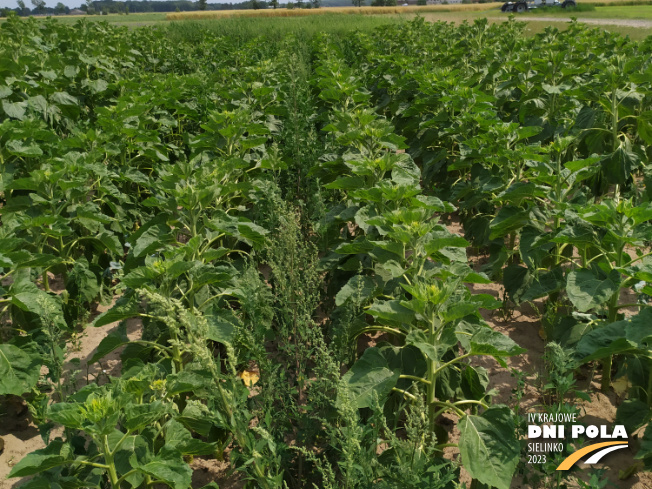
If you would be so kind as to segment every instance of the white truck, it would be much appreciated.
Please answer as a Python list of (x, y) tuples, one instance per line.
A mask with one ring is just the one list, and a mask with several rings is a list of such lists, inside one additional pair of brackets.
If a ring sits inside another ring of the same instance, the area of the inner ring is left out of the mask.
[(527, 11), (530, 9), (534, 9), (538, 7), (550, 6), (555, 7), (559, 6), (563, 8), (576, 6), (576, 2), (573, 0), (564, 0), (561, 2), (558, 0), (517, 0), (515, 1), (509, 1), (504, 3), (501, 8), (501, 12), (513, 12), (522, 13)]

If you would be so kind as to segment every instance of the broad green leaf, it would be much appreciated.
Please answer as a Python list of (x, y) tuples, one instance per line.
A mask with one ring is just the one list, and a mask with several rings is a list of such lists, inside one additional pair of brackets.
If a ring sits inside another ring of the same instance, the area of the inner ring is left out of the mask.
[(48, 416), (51, 420), (68, 428), (79, 429), (83, 426), (84, 420), (84, 415), (80, 406), (80, 405), (73, 403), (54, 403), (48, 409)]
[(11, 140), (7, 142), (5, 147), (9, 153), (17, 156), (32, 157), (40, 156), (44, 153), (36, 143), (26, 144), (21, 141), (15, 140)]
[[(135, 456), (136, 459), (145, 460), (150, 450), (148, 441), (144, 436), (138, 435), (124, 436), (126, 434), (116, 429), (112, 433), (108, 435), (108, 444), (111, 450), (115, 450), (114, 464), (119, 475), (128, 474), (133, 468), (130, 459)], [(140, 487), (143, 483), (146, 475), (141, 472), (133, 472), (124, 480), (133, 487)], [(119, 447), (116, 446), (120, 443)]]
[(160, 249), (167, 243), (171, 241), (170, 228), (165, 224), (161, 223), (148, 227), (138, 238), (133, 246), (132, 250), (135, 257), (141, 257)]
[(87, 79), (82, 81), (82, 86), (90, 88), (91, 92), (95, 94), (100, 93), (106, 90), (109, 84), (104, 80), (100, 79), (94, 80), (89, 80)]
[(211, 414), (209, 410), (206, 406), (199, 404), (188, 403), (184, 409), (181, 416), (177, 416), (175, 419), (192, 431), (197, 433), (203, 436), (207, 436), (211, 430), (215, 425), (211, 417)]
[(98, 277), (89, 267), (88, 261), (84, 258), (80, 258), (76, 262), (66, 278), (65, 284), (72, 297), (81, 302), (91, 303), (100, 294), (100, 287)]
[(13, 395), (20, 396), (29, 391), (35, 386), (38, 381), (40, 374), (40, 367), (42, 363), (40, 355), (27, 352), (12, 344), (0, 344), (0, 395)]
[(519, 229), (530, 222), (529, 216), (529, 211), (510, 206), (507, 206), (500, 209), (490, 224), (490, 228), (491, 230), (489, 238), (494, 239), (505, 236), (514, 231)]
[(27, 101), (17, 102), (10, 102), (7, 100), (2, 100), (2, 107), (5, 113), (8, 117), (20, 120), (24, 119), (27, 106)]
[(267, 142), (268, 138), (264, 136), (257, 137), (250, 137), (246, 139), (240, 140), (240, 145), (243, 150), (248, 150), (255, 147), (264, 145)]
[(24, 477), (36, 474), (65, 463), (67, 458), (64, 454), (64, 442), (60, 440), (53, 440), (46, 448), (34, 451), (23, 458), (13, 467), (8, 476), (9, 478), (18, 477)]
[(164, 446), (157, 455), (147, 463), (143, 465), (136, 465), (139, 470), (151, 476), (168, 484), (173, 488), (184, 489), (190, 487), (192, 478), (192, 469), (183, 461), (182, 454), (176, 449)]
[(108, 324), (137, 316), (139, 312), (140, 301), (137, 295), (132, 292), (124, 295), (118, 299), (112, 308), (98, 316), (93, 323), (93, 326), (100, 327)]
[(621, 144), (614, 152), (604, 157), (601, 162), (603, 171), (608, 182), (614, 184), (624, 185), (631, 177), (632, 172), (638, 167), (640, 159), (637, 155), (626, 148)]
[(459, 447), (463, 465), (473, 479), (498, 489), (509, 489), (516, 467), (519, 461), (520, 446), (515, 433), (515, 427), (511, 411), (507, 406), (493, 406), (480, 415), (466, 415), (459, 423), (460, 436)]
[(166, 223), (168, 215), (164, 213), (158, 213), (156, 216), (144, 224), (134, 233), (129, 237), (129, 241), (132, 247), (132, 251), (135, 257), (140, 257), (160, 248), (167, 242), (172, 242), (173, 238), (170, 233), (170, 228)]
[(435, 232), (431, 235), (432, 237), (425, 246), (426, 253), (430, 254), (448, 247), (458, 247), (465, 248), (471, 245), (469, 242), (463, 238), (447, 232)]
[(616, 354), (649, 354), (649, 343), (652, 336), (652, 308), (644, 308), (639, 314), (629, 319), (606, 324), (596, 328), (582, 336), (575, 349), (576, 356), (583, 362), (606, 357)]
[[(62, 489), (62, 487), (59, 483), (54, 481), (50, 473), (43, 475), (38, 475), (19, 485), (20, 489)], [(84, 487), (84, 482), (76, 478), (70, 477), (65, 477), (66, 489), (70, 487)]]
[(473, 355), (489, 355), (497, 359), (504, 367), (505, 363), (501, 357), (505, 357), (517, 355), (526, 351), (513, 341), (511, 338), (488, 327), (483, 327), (472, 336), (469, 341), (470, 345), (470, 349), (469, 353)]
[(229, 320), (227, 315), (206, 315), (205, 317), (208, 323), (208, 328), (207, 339), (225, 344), (230, 344), (232, 343), (235, 332), (236, 323), (237, 319)]
[(606, 358), (619, 354), (644, 354), (648, 352), (648, 350), (639, 348), (636, 344), (624, 338), (616, 338), (607, 346), (597, 349), (590, 355), (582, 359), (583, 363)]
[(463, 274), (463, 280), (465, 283), (484, 284), (488, 284), (492, 282), (485, 273), (479, 273), (471, 270)]
[(413, 330), (406, 336), (405, 341), (406, 345), (411, 345), (419, 349), (424, 356), (435, 362), (440, 362), (448, 350), (457, 345), (458, 340), (453, 329), (448, 327), (442, 332), (441, 338), (433, 344), (429, 342), (425, 333), (419, 330)]
[[(426, 358), (415, 346), (407, 345), (401, 347), (395, 346), (385, 342), (380, 342), (377, 347), (388, 362), (388, 368), (393, 371), (397, 371), (401, 374), (413, 375), (414, 376), (423, 377), (426, 372)], [(414, 381), (406, 379), (399, 380), (399, 382), (405, 382), (408, 386)]]
[(553, 292), (561, 290), (565, 284), (563, 274), (563, 270), (560, 268), (556, 268), (549, 272), (541, 274), (537, 277), (532, 277), (532, 280), (527, 288), (518, 298), (521, 301), (532, 301), (541, 297), (545, 297)]
[(114, 256), (118, 257), (122, 255), (123, 251), (120, 241), (116, 235), (111, 233), (107, 231), (104, 231), (97, 235), (97, 240), (103, 244)]
[(586, 269), (579, 269), (569, 272), (567, 279), (567, 294), (572, 303), (579, 312), (585, 312), (605, 304), (617, 290), (617, 286), (610, 278), (600, 279), (592, 270)]
[(78, 106), (79, 102), (77, 99), (66, 92), (54, 92), (50, 97), (50, 101), (58, 105)]
[[(470, 299), (476, 306), (476, 308), (480, 308), (489, 310), (493, 310), (502, 307), (503, 303), (502, 301), (496, 299), (493, 295), (489, 294), (474, 294)], [(483, 281), (479, 283), (484, 283)]]
[(367, 311), (369, 314), (381, 320), (385, 320), (400, 323), (411, 323), (415, 318), (414, 312), (404, 306), (397, 300), (390, 300), (386, 301), (375, 301)]
[[(383, 399), (391, 390), (395, 386), (400, 374), (389, 369), (387, 361), (377, 348), (373, 347), (365, 350), (362, 356), (342, 378), (343, 385), (346, 390), (347, 401), (352, 403), (358, 408), (370, 407), (374, 391), (379, 399)], [(338, 398), (338, 405), (342, 399)]]
[(149, 266), (141, 266), (143, 267), (138, 267), (132, 270), (122, 278), (122, 283), (126, 286), (133, 289), (139, 288), (152, 283), (162, 274), (160, 272)]
[(646, 426), (645, 432), (641, 440), (641, 445), (639, 450), (636, 454), (634, 458), (637, 459), (643, 459), (645, 462), (645, 468), (649, 471), (652, 467), (652, 422)]
[(326, 188), (333, 189), (343, 189), (352, 190), (364, 187), (364, 179), (360, 177), (356, 176), (350, 176), (346, 177), (341, 177), (329, 184), (325, 185)]
[(361, 238), (363, 239), (357, 239), (352, 242), (343, 243), (336, 248), (335, 252), (339, 254), (348, 254), (367, 253), (373, 249), (373, 244), (366, 240), (367, 239)]
[(240, 217), (237, 224), (237, 228), (239, 233), (239, 237), (249, 245), (258, 244), (263, 244), (268, 231), (262, 227), (252, 222), (249, 222)]
[(486, 394), (486, 389), (489, 383), (489, 379), (487, 371), (482, 367), (472, 367), (471, 365), (467, 365), (463, 372), (461, 385), (460, 387), (464, 395), (465, 399), (474, 400), (481, 400)]
[(390, 133), (380, 137), (379, 142), (380, 146), (388, 148), (395, 151), (399, 149), (404, 149), (408, 147), (405, 143), (405, 138), (394, 133)]
[(632, 433), (652, 419), (652, 409), (644, 402), (638, 399), (627, 399), (617, 408), (616, 419), (615, 423), (624, 425), (628, 433)]
[(63, 73), (66, 78), (75, 78), (79, 72), (79, 66), (67, 65), (66, 66), (63, 70)]
[(160, 401), (159, 400), (145, 404), (130, 404), (125, 407), (125, 414), (124, 427), (131, 431), (140, 430), (148, 426), (157, 421), (167, 414), (169, 410), (167, 406)]
[(190, 432), (182, 424), (172, 418), (165, 426), (165, 442), (166, 446), (177, 449), (181, 454), (194, 456), (201, 455), (210, 455), (214, 453), (216, 449), (216, 444), (209, 443), (193, 438)]
[(509, 187), (509, 188), (497, 195), (496, 200), (517, 206), (519, 206), (524, 199), (532, 199), (535, 197), (545, 197), (545, 188), (532, 183), (516, 182)]
[(215, 379), (207, 369), (191, 368), (187, 366), (181, 372), (174, 374), (168, 375), (167, 380), (167, 392), (171, 395), (176, 395), (185, 392), (191, 392), (196, 393), (201, 390), (209, 390), (214, 387)]
[[(442, 319), (448, 323), (467, 316), (477, 314), (480, 304), (484, 299), (481, 297), (475, 296), (474, 298), (479, 302), (456, 301), (452, 301), (442, 313)], [(493, 306), (493, 297), (489, 296), (488, 305)]]
[(393, 279), (400, 277), (404, 275), (406, 271), (396, 260), (389, 260), (384, 263), (377, 263), (374, 269), (376, 274), (379, 275), (384, 282), (388, 282)]
[(88, 364), (93, 364), (114, 350), (130, 342), (127, 336), (125, 323), (121, 323), (117, 329), (102, 339), (102, 340), (98, 346), (96, 351), (92, 357), (88, 362)]
[(637, 130), (639, 136), (644, 140), (647, 145), (652, 145), (652, 111), (647, 110), (641, 113), (637, 118)]
[(0, 254), (0, 267), (6, 268), (10, 268), (14, 265), (13, 261), (7, 256), (6, 256), (1, 253)]
[(363, 304), (375, 292), (378, 287), (373, 278), (368, 276), (355, 275), (347, 282), (337, 294), (335, 298), (335, 302), (337, 306), (341, 306), (348, 301), (351, 300), (357, 305)]

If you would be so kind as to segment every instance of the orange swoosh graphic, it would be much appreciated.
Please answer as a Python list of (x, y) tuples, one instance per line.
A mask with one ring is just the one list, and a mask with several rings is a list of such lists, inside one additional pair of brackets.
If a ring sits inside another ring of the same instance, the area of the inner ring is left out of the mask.
[(614, 441), (612, 442), (604, 442), (590, 445), (579, 450), (575, 452), (569, 456), (558, 466), (556, 470), (568, 470), (579, 460), (584, 456), (601, 448), (614, 445), (623, 444), (627, 444), (627, 442), (619, 441)]

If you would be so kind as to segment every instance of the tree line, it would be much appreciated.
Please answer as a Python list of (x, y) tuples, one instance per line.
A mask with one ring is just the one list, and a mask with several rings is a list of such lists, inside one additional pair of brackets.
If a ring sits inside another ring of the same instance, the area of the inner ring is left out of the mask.
[[(278, 6), (278, 0), (272, 0), (268, 2), (263, 0), (248, 0), (237, 3), (207, 3), (207, 0), (192, 1), (186, 0), (121, 1), (107, 0), (98, 1), (86, 0), (87, 1), (76, 8), (90, 14), (118, 14), (185, 11), (208, 10), (238, 10), (264, 8)], [(62, 15), (69, 14), (71, 9), (61, 2), (54, 7), (46, 6), (45, 0), (31, 0), (31, 9), (24, 0), (17, 0), (17, 7), (13, 9), (6, 8), (0, 10), (0, 16), (7, 17), (13, 10), (18, 16), (41, 15)], [(322, 4), (319, 0), (314, 0), (310, 2), (296, 2), (298, 4), (319, 6), (314, 3)]]

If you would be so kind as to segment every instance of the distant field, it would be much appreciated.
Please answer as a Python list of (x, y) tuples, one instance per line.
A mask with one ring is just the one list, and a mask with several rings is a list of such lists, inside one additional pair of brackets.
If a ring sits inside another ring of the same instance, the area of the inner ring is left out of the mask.
[(606, 6), (637, 6), (652, 5), (652, 0), (592, 0), (586, 2), (579, 0), (578, 3), (586, 3), (595, 5)]
[[(609, 25), (597, 26), (591, 26), (600, 29), (630, 37), (630, 39), (638, 41), (645, 39), (652, 34), (652, 30), (648, 29), (625, 26)], [(546, 27), (551, 26), (556, 27), (561, 30), (568, 28), (569, 23), (565, 21), (554, 22), (530, 20), (528, 18), (527, 22), (528, 26), (526, 31), (528, 35), (534, 35), (538, 33), (543, 32)]]
[(355, 14), (374, 15), (403, 14), (417, 14), (433, 12), (468, 12), (485, 11), (499, 8), (502, 2), (493, 2), (495, 3), (442, 5), (395, 7), (339, 7), (315, 9), (276, 9), (254, 10), (206, 11), (170, 13), (165, 17), (169, 20), (185, 20), (210, 19), (236, 16), (259, 17), (292, 17), (331, 14)]
[[(69, 15), (53, 16), (53, 18), (62, 23), (73, 23), (81, 19), (84, 19), (95, 22), (100, 21), (106, 21), (113, 24), (125, 24), (142, 23), (143, 25), (163, 21), (165, 20), (165, 12), (153, 12), (151, 13), (134, 13), (126, 15), (111, 14), (109, 15)], [(45, 19), (51, 17), (35, 17), (39, 19)], [(7, 20), (3, 18), (0, 21)]]
[[(216, 22), (213, 28), (256, 37), (261, 29), (268, 33), (275, 32), (280, 33), (306, 31), (313, 32), (321, 30), (334, 31), (353, 30), (389, 22), (399, 22), (419, 14), (429, 21), (461, 22), (486, 17), (493, 23), (507, 20), (509, 15), (498, 10), (502, 2), (480, 4), (465, 4), (398, 7), (340, 7), (316, 9), (290, 9), (242, 10), (169, 13), (135, 13), (127, 15), (55, 16), (58, 22), (73, 23), (82, 18), (92, 22), (105, 21), (113, 24), (137, 27), (172, 21), (182, 30), (193, 29), (192, 23), (184, 27), (185, 21)], [(652, 0), (597, 0), (587, 1), (579, 0), (579, 5), (597, 5), (593, 11), (571, 11), (560, 9), (533, 10), (516, 16), (516, 20), (528, 23), (527, 33), (533, 35), (552, 25), (565, 30), (569, 18), (593, 19), (652, 20)], [(604, 25), (599, 28), (629, 36), (633, 39), (643, 39), (652, 34), (652, 30), (633, 26)], [(251, 23), (248, 19), (257, 18), (278, 18), (277, 22)], [(560, 21), (536, 20), (541, 17), (556, 18)], [(361, 14), (370, 21), (362, 22), (355, 14)], [(324, 18), (325, 14), (331, 17), (327, 22)]]
[(630, 6), (625, 5), (621, 6), (597, 6), (594, 11), (586, 11), (574, 13), (563, 9), (546, 9), (544, 13), (533, 10), (527, 13), (518, 15), (519, 17), (528, 18), (535, 17), (539, 15), (544, 15), (548, 17), (570, 18), (571, 16), (581, 18), (623, 19), (634, 19), (639, 20), (652, 19), (652, 5), (644, 5)]
[[(595, 12), (580, 12), (575, 14), (562, 12), (550, 15), (550, 10), (540, 13), (532, 12), (516, 15), (515, 20), (527, 23), (526, 35), (534, 35), (543, 31), (546, 27), (552, 26), (564, 31), (568, 26), (570, 17), (578, 17), (581, 23), (582, 18), (607, 19), (618, 19), (631, 20), (652, 18), (647, 16), (652, 8), (645, 6), (635, 7), (597, 7)], [(441, 21), (446, 22), (460, 23), (465, 21), (471, 22), (476, 19), (486, 17), (492, 23), (504, 22), (508, 20), (509, 14), (495, 10), (482, 12), (451, 12), (429, 13), (423, 14), (424, 18), (431, 22)], [(628, 36), (634, 40), (643, 40), (652, 34), (652, 29), (617, 25), (597, 25), (593, 27)], [(558, 18), (558, 21), (542, 20), (537, 20), (537, 17)], [(612, 9), (612, 13), (607, 15), (602, 11), (607, 8)], [(640, 9), (644, 10), (638, 14)]]
[(215, 18), (201, 19), (187, 19), (179, 21), (170, 21), (167, 26), (169, 38), (195, 39), (199, 42), (203, 37), (203, 33), (207, 31), (216, 33), (229, 39), (244, 43), (249, 42), (252, 38), (260, 37), (276, 41), (290, 34), (294, 35), (298, 38), (307, 39), (319, 33), (326, 33), (338, 35), (353, 31), (370, 31), (382, 25), (395, 24), (404, 22), (411, 17), (402, 15), (365, 15), (359, 16), (330, 14), (332, 15), (321, 15), (286, 17), (263, 17), (223, 16)]

